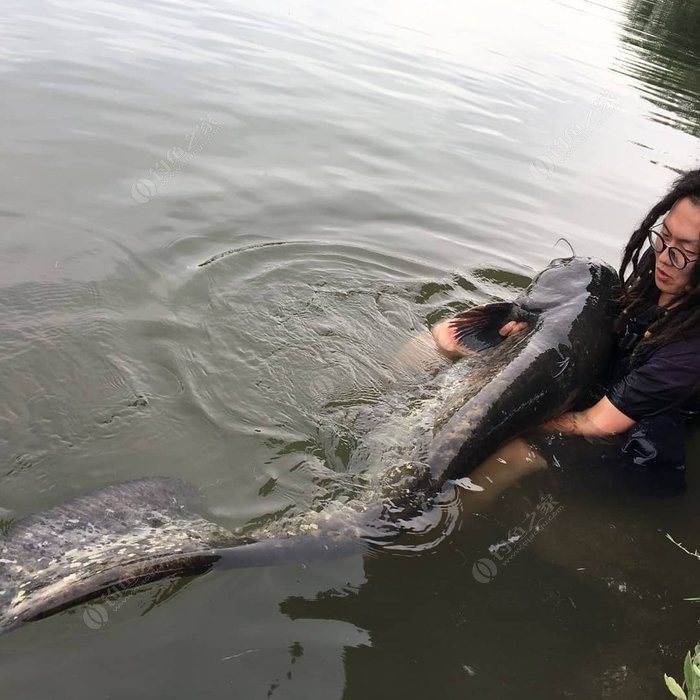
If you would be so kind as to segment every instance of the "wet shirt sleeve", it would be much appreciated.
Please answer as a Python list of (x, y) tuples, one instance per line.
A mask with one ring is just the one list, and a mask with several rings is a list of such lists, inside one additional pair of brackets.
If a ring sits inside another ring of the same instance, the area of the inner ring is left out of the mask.
[(668, 343), (655, 351), (640, 366), (633, 369), (607, 392), (607, 396), (611, 403), (624, 414), (634, 421), (663, 414), (680, 408), (684, 408), (700, 399), (700, 342), (688, 342)]

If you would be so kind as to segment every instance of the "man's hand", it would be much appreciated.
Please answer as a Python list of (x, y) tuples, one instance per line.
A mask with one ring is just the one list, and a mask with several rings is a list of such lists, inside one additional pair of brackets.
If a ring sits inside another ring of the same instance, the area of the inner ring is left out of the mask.
[(450, 319), (437, 323), (431, 330), (432, 335), (438, 350), (447, 357), (453, 359), (465, 356), (473, 353), (459, 343), (454, 331), (450, 324)]
[[(447, 357), (453, 359), (465, 356), (475, 352), (464, 347), (457, 338), (454, 329), (451, 324), (451, 319), (437, 323), (431, 330), (431, 332), (438, 350)], [(511, 321), (499, 329), (499, 334), (503, 337), (523, 332), (528, 326), (527, 322)]]

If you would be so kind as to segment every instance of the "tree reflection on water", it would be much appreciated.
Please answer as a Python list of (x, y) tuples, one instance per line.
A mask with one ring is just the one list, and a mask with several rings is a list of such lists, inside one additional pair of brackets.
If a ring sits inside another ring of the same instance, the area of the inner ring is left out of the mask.
[(700, 137), (700, 42), (700, 3), (683, 0), (630, 0), (626, 8), (627, 18), (621, 37), (626, 56), (619, 62), (622, 72), (644, 83), (643, 96), (661, 110), (652, 112), (652, 119)]

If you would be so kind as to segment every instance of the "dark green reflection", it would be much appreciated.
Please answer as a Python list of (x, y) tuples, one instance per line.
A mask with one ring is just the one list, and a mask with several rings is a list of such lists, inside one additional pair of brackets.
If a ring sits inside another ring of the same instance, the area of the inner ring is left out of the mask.
[(654, 113), (653, 119), (671, 125), (696, 136), (700, 136), (700, 79), (698, 71), (700, 64), (700, 3), (683, 0), (630, 0), (626, 8), (627, 18), (621, 38), (626, 48), (631, 49), (622, 61), (624, 73), (642, 81), (646, 87), (644, 96), (655, 105), (672, 113), (676, 119)]

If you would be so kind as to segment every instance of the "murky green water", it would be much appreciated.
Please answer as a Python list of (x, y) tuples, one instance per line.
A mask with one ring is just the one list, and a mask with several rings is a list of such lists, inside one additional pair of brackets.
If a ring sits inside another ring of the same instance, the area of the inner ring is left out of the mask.
[[(700, 161), (699, 5), (678, 0), (437, 2), (259, 3), (254, 7), (237, 2), (10, 2), (0, 21), (0, 479), (0, 516), (20, 517), (106, 485), (149, 474), (181, 477), (201, 487), (215, 520), (230, 527), (270, 521), (292, 508), (301, 513), (331, 491), (324, 477), (357, 469), (357, 413), (426, 380), (426, 373), (407, 374), (394, 359), (416, 331), (464, 304), (509, 297), (561, 250), (554, 245), (564, 235), (580, 254), (595, 254), (615, 264), (627, 235), (679, 171)], [(665, 532), (697, 548), (697, 448), (691, 450), (688, 494), (665, 501), (612, 489), (594, 475), (596, 464), (581, 464), (578, 474), (537, 475), (505, 492), (486, 512), (464, 512), (453, 533), (429, 552), (377, 554), (243, 571), (213, 572), (194, 580), (155, 584), (105, 603), (109, 620), (95, 625), (80, 607), (0, 638), (0, 698), (423, 698), (664, 698), (663, 671), (680, 676), (683, 654), (700, 636), (700, 609), (682, 598), (700, 595), (697, 563), (667, 542)], [(472, 566), (515, 527), (531, 521), (547, 495), (561, 506), (530, 543), (486, 584), (475, 579)]]

